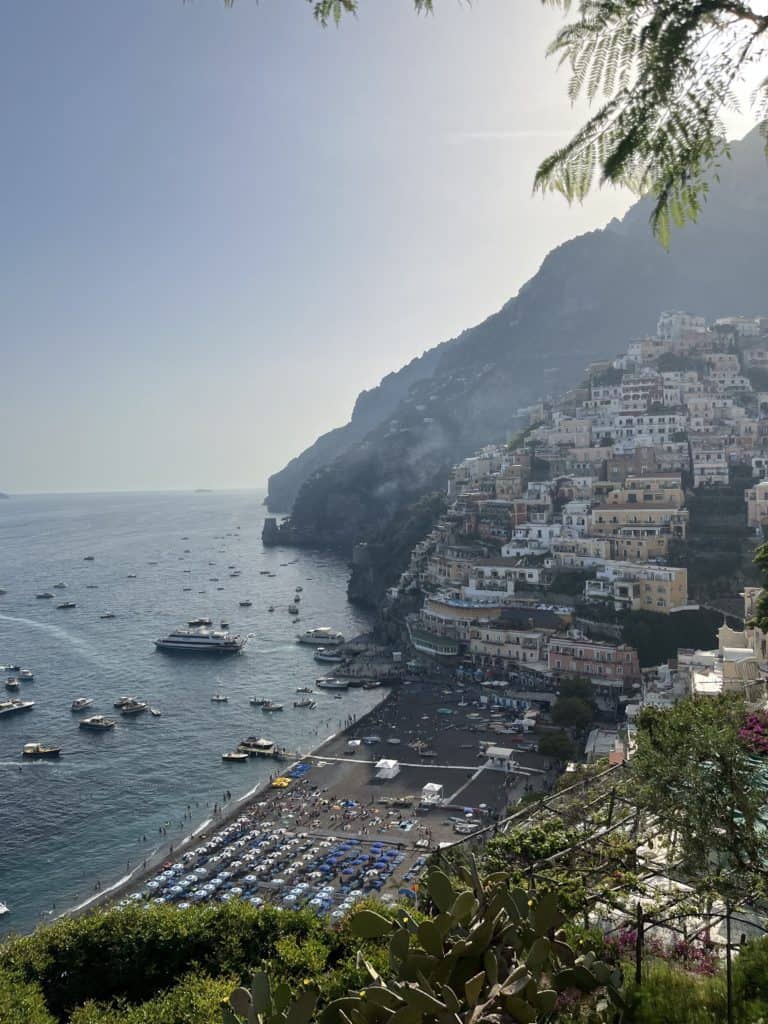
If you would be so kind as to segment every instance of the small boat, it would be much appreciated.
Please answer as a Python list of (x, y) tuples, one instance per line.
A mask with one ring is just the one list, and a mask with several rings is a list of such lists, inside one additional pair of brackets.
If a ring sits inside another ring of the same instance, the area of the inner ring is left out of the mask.
[(134, 700), (124, 703), (120, 709), (120, 713), (125, 716), (131, 716), (140, 714), (148, 710), (148, 704), (143, 701)]
[(20, 688), (20, 684), (18, 678), (13, 677), (6, 680), (5, 685), (6, 689), (12, 692), (18, 692)]
[(343, 634), (328, 627), (316, 627), (305, 632), (297, 637), (298, 642), (305, 644), (328, 648), (332, 646), (341, 646), (345, 641)]
[(36, 594), (36, 599), (51, 599), (54, 597), (53, 593), (47, 591), (45, 592), (41, 592)]
[(238, 744), (238, 752), (243, 752), (251, 756), (258, 756), (267, 757), (274, 756), (276, 748), (274, 742), (268, 739), (262, 738), (258, 738), (251, 736)]
[(82, 729), (96, 731), (105, 731), (114, 728), (116, 724), (115, 720), (109, 719), (102, 715), (97, 715), (82, 719), (79, 723), (79, 727)]
[(131, 696), (129, 697), (123, 697), (119, 698), (115, 701), (113, 706), (119, 709), (128, 704), (135, 703), (137, 702), (137, 698)]
[(347, 690), (349, 685), (347, 681), (334, 678), (327, 678), (323, 677), (316, 680), (316, 685), (318, 688), (330, 690)]
[(67, 584), (61, 581), (53, 585), (53, 589), (65, 589), (67, 588)]
[(11, 665), (3, 666), (0, 671), (13, 672), (20, 672), (20, 666), (16, 664), (9, 664)]
[(78, 712), (86, 709), (93, 705), (93, 700), (85, 697), (81, 697), (72, 701), (71, 708), (71, 712)]
[(317, 706), (315, 701), (309, 698), (295, 701), (293, 703), (294, 708), (304, 708), (313, 709)]
[(262, 575), (268, 576), (270, 575), (270, 571), (268, 570), (260, 570), (259, 574)]
[(71, 609), (76, 607), (76, 603), (72, 601), (65, 601), (67, 602), (62, 602), (56, 605), (56, 609)]
[(316, 649), (314, 656), (314, 660), (321, 663), (340, 663), (345, 660), (343, 655), (331, 649), (320, 647)]
[(150, 714), (154, 717), (161, 717), (161, 713), (162, 714), (160, 710), (156, 708), (151, 707), (149, 708)]
[(270, 605), (267, 611), (271, 613), (275, 611), (275, 607), (272, 605)]
[(276, 702), (272, 701), (268, 701), (261, 705), (262, 712), (266, 713), (282, 711), (284, 710), (283, 704)]
[(85, 589), (98, 589), (98, 584), (87, 584)]
[(292, 604), (288, 606), (288, 610), (289, 614), (293, 615), (297, 615), (299, 614), (299, 610), (297, 606), (294, 604)]
[(187, 621), (190, 628), (202, 627), (209, 627), (212, 625), (212, 621), (210, 617), (200, 617), (195, 619)]
[(223, 703), (228, 702), (228, 696), (217, 693), (210, 697), (211, 702), (219, 703)]
[(376, 689), (382, 686), (382, 683), (379, 681), (368, 681), (363, 684), (362, 688), (365, 690), (371, 690)]
[(222, 755), (222, 760), (228, 762), (243, 763), (247, 762), (249, 758), (249, 753), (242, 751), (231, 751)]
[(34, 681), (34, 675), (32, 671), (28, 669), (21, 669), (18, 677), (20, 681), (25, 682)]
[(91, 555), (86, 555), (83, 560), (86, 561), (93, 561), (95, 560), (95, 556)]
[(272, 702), (268, 699), (264, 699), (253, 697), (249, 699), (250, 704), (257, 707), (261, 707)]
[(301, 598), (299, 594), (295, 594), (294, 599), (294, 603), (299, 603), (301, 600)]
[(11, 698), (7, 700), (0, 700), (0, 715), (11, 714), (31, 710), (34, 706), (34, 701), (25, 701), (15, 698)]
[(303, 587), (299, 585), (295, 588), (297, 593), (301, 593), (303, 591)]
[(60, 757), (61, 747), (49, 747), (39, 743), (26, 743), (23, 748), (22, 752), (22, 756), (26, 758), (48, 759)]
[(183, 592), (191, 592), (193, 588), (189, 587), (185, 587), (181, 589), (183, 589)]
[(309, 687), (301, 687), (296, 689), (296, 693), (311, 694), (315, 693), (313, 689)]
[(251, 607), (252, 605), (252, 601), (247, 599), (239, 602), (239, 606), (242, 607)]
[(114, 612), (108, 611), (101, 614), (100, 619), (104, 620), (109, 619), (113, 619), (116, 617)]
[(137, 574), (133, 573), (129, 573), (126, 578), (129, 579), (135, 579), (137, 578)]
[(4, 903), (0, 901), (0, 916), (10, 913), (8, 906)]
[(220, 623), (220, 628), (223, 629), (229, 629), (229, 622), (223, 619)]

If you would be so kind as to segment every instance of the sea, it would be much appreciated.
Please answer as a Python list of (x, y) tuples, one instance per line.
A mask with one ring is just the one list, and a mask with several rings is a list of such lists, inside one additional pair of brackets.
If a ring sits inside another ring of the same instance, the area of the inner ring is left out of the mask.
[[(353, 716), (367, 712), (380, 698), (375, 691), (349, 690), (341, 700), (321, 690), (316, 710), (293, 708), (297, 687), (309, 686), (330, 667), (315, 663), (312, 648), (296, 643), (297, 632), (324, 624), (340, 630), (349, 638), (366, 631), (371, 623), (346, 601), (347, 564), (326, 552), (262, 547), (263, 492), (179, 493), (175, 492), (13, 496), (0, 502), (0, 608), (0, 664), (32, 669), (35, 681), (22, 683), (20, 697), (35, 701), (33, 710), (0, 718), (0, 899), (11, 911), (0, 918), (0, 934), (27, 931), (92, 897), (97, 883), (105, 889), (160, 849), (208, 821), (227, 793), (239, 798), (267, 779), (275, 763), (254, 758), (243, 764), (222, 762), (221, 756), (248, 735), (265, 735), (290, 751), (309, 752)], [(156, 650), (153, 640), (204, 615), (250, 638), (242, 654), (226, 657), (166, 654)], [(101, 734), (80, 730), (70, 702), (81, 695), (95, 701), (86, 714), (103, 713), (119, 720), (116, 729)], [(115, 699), (135, 695), (162, 713), (125, 719), (113, 707)], [(21, 750), (27, 741), (62, 746), (59, 761), (22, 761)], [(283, 711), (267, 715), (248, 702), (251, 695), (284, 702)], [(287, 610), (300, 586), (299, 619)], [(228, 703), (212, 703), (214, 692), (228, 696)], [(75, 601), (75, 609), (57, 609), (63, 600)], [(35, 599), (43, 590), (54, 593), (54, 600)]]

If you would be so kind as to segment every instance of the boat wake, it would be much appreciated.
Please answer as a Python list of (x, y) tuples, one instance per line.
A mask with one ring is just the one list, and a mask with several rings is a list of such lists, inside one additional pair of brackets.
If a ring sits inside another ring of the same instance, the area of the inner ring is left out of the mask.
[(34, 629), (45, 632), (69, 643), (95, 664), (102, 665), (107, 664), (98, 654), (88, 642), (69, 633), (61, 627), (53, 624), (41, 622), (24, 617), (0, 614), (0, 620), (26, 625)]

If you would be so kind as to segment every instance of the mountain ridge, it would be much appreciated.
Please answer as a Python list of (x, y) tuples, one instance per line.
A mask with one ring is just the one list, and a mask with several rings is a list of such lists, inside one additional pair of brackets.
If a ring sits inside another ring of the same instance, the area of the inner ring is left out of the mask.
[(444, 482), (449, 467), (483, 444), (504, 439), (515, 422), (515, 409), (577, 383), (589, 362), (611, 357), (631, 339), (653, 333), (660, 310), (683, 307), (711, 318), (726, 312), (761, 313), (768, 304), (768, 274), (765, 257), (768, 222), (768, 176), (761, 139), (756, 131), (733, 145), (733, 159), (725, 164), (698, 223), (675, 233), (669, 253), (652, 237), (648, 223), (651, 202), (641, 199), (619, 220), (564, 242), (549, 252), (536, 273), (498, 311), (387, 376), (378, 387), (362, 393), (349, 424), (325, 435), (270, 480), (269, 508), (285, 510), (293, 497), (290, 525), (281, 533), (284, 541), (332, 547), (351, 554), (356, 541), (374, 535), (380, 538), (395, 515)]

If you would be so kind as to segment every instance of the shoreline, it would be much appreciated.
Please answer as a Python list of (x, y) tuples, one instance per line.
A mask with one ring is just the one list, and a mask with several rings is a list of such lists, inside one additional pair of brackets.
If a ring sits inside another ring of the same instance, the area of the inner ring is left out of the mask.
[[(266, 795), (272, 787), (273, 772), (270, 777), (252, 787), (240, 797), (234, 797), (221, 808), (219, 813), (207, 818), (179, 840), (162, 846), (112, 884), (100, 889), (77, 904), (38, 922), (35, 927), (69, 918), (75, 918), (100, 909), (108, 909), (110, 904), (154, 875), (163, 864), (170, 859), (175, 859), (201, 840), (225, 827), (250, 808), (257, 798)], [(312, 749), (300, 755), (297, 751), (293, 760), (275, 761), (286, 771), (307, 758), (320, 757), (323, 749), (360, 725), (392, 699), (394, 691), (390, 686), (367, 712), (329, 735)]]

